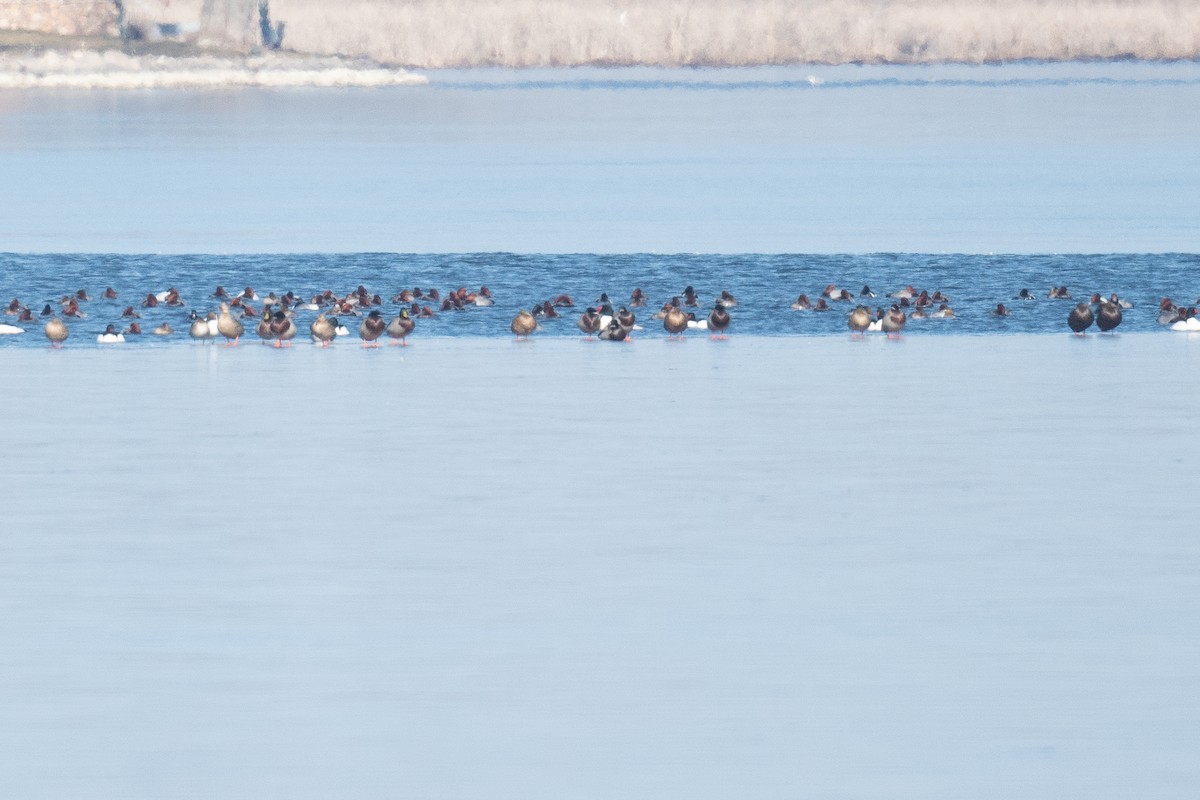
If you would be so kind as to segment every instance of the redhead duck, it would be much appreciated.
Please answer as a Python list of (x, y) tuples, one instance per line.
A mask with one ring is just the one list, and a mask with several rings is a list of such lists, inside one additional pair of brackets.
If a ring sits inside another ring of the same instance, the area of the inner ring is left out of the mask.
[(118, 294), (111, 286), (106, 288), (102, 294), (102, 298), (108, 300), (114, 300), (118, 299)]
[(528, 311), (521, 309), (513, 319), (510, 325), (510, 329), (518, 340), (527, 339), (537, 328), (537, 322), (533, 315)]
[[(932, 305), (932, 299), (927, 290), (922, 290), (918, 296), (912, 302), (918, 309)], [(901, 307), (906, 306), (905, 298), (901, 298)]]
[(69, 331), (67, 326), (64, 321), (55, 316), (44, 325), (44, 334), (54, 348), (61, 348), (63, 344), (69, 336)]
[(18, 299), (14, 298), (6, 308), (4, 313), (7, 315), (17, 315), (24, 307)]
[(584, 333), (586, 338), (590, 340), (600, 331), (600, 315), (595, 307), (588, 307), (580, 316), (577, 321), (577, 327)]
[(1117, 304), (1105, 301), (1099, 305), (1096, 314), (1096, 322), (1097, 326), (1101, 332), (1110, 332), (1122, 323), (1122, 313), (1121, 309)]
[(671, 305), (663, 319), (663, 325), (668, 334), (668, 338), (681, 338), (688, 327), (688, 321), (687, 317), (681, 309)]
[(412, 303), (414, 296), (413, 292), (407, 289), (403, 289), (400, 293), (392, 297), (392, 302), (399, 304), (408, 304)]
[(931, 317), (936, 318), (955, 318), (956, 314), (955, 313), (948, 303), (943, 302), (936, 311), (932, 312)]
[(319, 314), (317, 318), (310, 324), (310, 332), (313, 342), (321, 345), (321, 347), (328, 347), (329, 343), (337, 336), (336, 325), (336, 318), (329, 319), (323, 314)]
[[(240, 316), (244, 319), (258, 319), (260, 315), (258, 311), (253, 306), (246, 302), (242, 308)], [(264, 305), (264, 310), (269, 312), (270, 307)]]
[(26, 307), (21, 310), (17, 317), (17, 321), (28, 322), (33, 321), (32, 313), (30, 309)]
[(121, 316), (124, 318), (139, 318), (141, 317), (140, 313), (136, 312), (132, 306), (127, 306), (122, 312)]
[(866, 306), (858, 305), (848, 314), (848, 325), (853, 335), (862, 336), (871, 324), (871, 315), (869, 310)]
[(133, 322), (121, 332), (126, 335), (139, 335), (143, 333), (138, 322)]
[(157, 327), (152, 331), (153, 335), (160, 336), (166, 336), (171, 335), (175, 332), (168, 323), (164, 323)]
[(419, 311), (418, 316), (424, 318), (431, 318), (436, 315), (434, 310), (431, 306), (425, 305), (426, 306), (421, 306)]
[(124, 336), (116, 331), (114, 325), (109, 324), (106, 328), (105, 332), (97, 336), (97, 342), (103, 344), (109, 344), (124, 343)]
[[(468, 295), (476, 307), (488, 307), (494, 305), (494, 299), (488, 287), (483, 286), (479, 292)], [(483, 293), (487, 290), (487, 294)]]
[(410, 318), (408, 309), (401, 309), (398, 316), (388, 323), (386, 330), (387, 335), (393, 340), (393, 345), (407, 346), (406, 337), (411, 334), (415, 326), (414, 320)]
[(553, 306), (550, 301), (545, 301), (542, 306), (543, 315), (547, 318), (556, 318), (560, 316), (559, 312)]
[(893, 304), (883, 317), (881, 329), (886, 333), (889, 339), (899, 338), (907, 319), (905, 314), (898, 304)]
[(1082, 335), (1085, 330), (1092, 325), (1094, 319), (1094, 315), (1089, 305), (1085, 303), (1078, 303), (1069, 314), (1067, 321), (1070, 328), (1076, 335)]
[(598, 331), (599, 339), (606, 341), (622, 341), (627, 340), (628, 333), (626, 329), (620, 325), (616, 318), (610, 320), (606, 326)]
[(363, 347), (378, 347), (378, 339), (385, 331), (387, 324), (380, 311), (376, 309), (371, 311), (359, 326), (359, 333)]
[(82, 312), (76, 300), (71, 298), (64, 308), (63, 315), (67, 317), (81, 318), (86, 318), (86, 313)]
[(825, 288), (822, 291), (820, 296), (827, 299), (832, 299), (836, 297), (840, 297), (840, 289), (833, 284), (827, 284)]
[(894, 299), (912, 299), (919, 294), (915, 288), (911, 285), (907, 285), (905, 288), (888, 293), (886, 297)]
[(477, 294), (480, 296), (490, 299), (494, 299), (493, 293), (487, 285), (482, 285), (479, 290)]
[(738, 302), (734, 296), (727, 290), (723, 290), (717, 299), (720, 304), (727, 308), (737, 307)]
[(291, 317), (282, 310), (277, 310), (271, 317), (270, 329), (272, 336), (276, 339), (275, 346), (277, 348), (291, 345), (291, 340), (297, 335), (298, 329)]
[(829, 311), (830, 307), (827, 302), (825, 298), (819, 298), (816, 304), (810, 310), (817, 312), (822, 312)]
[(728, 328), (731, 322), (731, 318), (729, 313), (724, 304), (718, 301), (710, 312), (707, 319), (711, 339), (720, 339), (722, 340), (726, 338), (725, 332)]
[(931, 297), (932, 302), (937, 304), (946, 303), (950, 303), (950, 298), (939, 291), (935, 290)]
[(993, 316), (1001, 317), (1005, 317), (1010, 315), (1011, 313), (1003, 303), (999, 303), (996, 307), (992, 312)]
[(1109, 302), (1117, 306), (1118, 308), (1128, 310), (1134, 307), (1133, 303), (1124, 299), (1119, 298), (1117, 294), (1114, 292), (1110, 294)]
[(432, 301), (440, 301), (440, 294), (437, 288), (430, 288), (424, 297)]
[(1067, 286), (1054, 287), (1051, 288), (1047, 296), (1048, 299), (1063, 299), (1070, 300), (1072, 297)]
[(812, 304), (805, 294), (800, 294), (795, 302), (790, 306), (794, 310), (811, 310)]
[(238, 298), (247, 301), (257, 301), (260, 299), (251, 286), (246, 286)]
[(79, 301), (90, 301), (93, 299), (92, 296), (87, 293), (85, 289), (79, 289), (75, 294), (75, 299)]
[(926, 312), (924, 307), (918, 306), (907, 315), (910, 320), (922, 320), (927, 319), (930, 315)]
[(631, 294), (629, 306), (634, 307), (644, 307), (649, 300), (641, 288), (635, 288)]
[(217, 322), (217, 330), (219, 334), (225, 338), (228, 346), (236, 346), (244, 332), (244, 325), (237, 319), (232, 316), (227, 304), (221, 303), (219, 307), (220, 311)]
[(223, 300), (228, 298), (228, 293), (222, 285), (218, 285), (215, 290), (211, 296), (212, 298), (219, 299)]
[(141, 303), (142, 307), (152, 308), (159, 306), (159, 301), (155, 294), (147, 294), (146, 298)]

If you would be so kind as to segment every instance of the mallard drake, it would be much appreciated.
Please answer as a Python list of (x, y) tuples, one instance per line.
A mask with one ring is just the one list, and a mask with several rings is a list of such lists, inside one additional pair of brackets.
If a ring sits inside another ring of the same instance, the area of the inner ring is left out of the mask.
[(217, 319), (217, 332), (227, 340), (227, 346), (236, 346), (244, 332), (244, 325), (230, 314), (229, 306), (225, 303), (221, 303), (219, 315)]
[(323, 347), (327, 347), (332, 340), (337, 336), (336, 325), (336, 317), (332, 321), (326, 318), (324, 314), (319, 314), (317, 318), (310, 324), (310, 333), (314, 343), (318, 343)]
[(513, 319), (510, 325), (510, 330), (515, 334), (518, 339), (525, 339), (537, 329), (537, 322), (533, 315), (528, 311), (521, 309)]
[(1101, 332), (1107, 332), (1111, 331), (1121, 324), (1123, 316), (1121, 309), (1116, 303), (1105, 301), (1100, 304), (1096, 314), (1096, 322), (1097, 326)]
[(276, 341), (274, 346), (279, 347), (290, 346), (290, 341), (297, 335), (297, 328), (292, 319), (286, 312), (279, 310), (272, 315), (270, 325), (270, 331), (272, 336)]
[(372, 310), (362, 322), (359, 327), (359, 334), (364, 347), (378, 347), (378, 338), (386, 331), (387, 323), (379, 310)]
[(69, 331), (67, 325), (59, 317), (53, 317), (44, 325), (44, 333), (46, 337), (50, 342), (52, 347), (62, 347), (63, 342), (65, 342), (69, 335)]
[(731, 322), (730, 314), (722, 302), (718, 301), (708, 315), (708, 329), (711, 331), (710, 338), (715, 339), (726, 339), (725, 333)]
[(1073, 332), (1078, 335), (1082, 335), (1084, 331), (1092, 325), (1094, 320), (1094, 315), (1089, 305), (1085, 303), (1078, 303), (1069, 314), (1067, 319), (1068, 325)]
[(267, 344), (271, 339), (275, 338), (271, 330), (272, 313), (269, 308), (264, 308), (260, 319), (256, 326), (256, 333), (262, 341), (262, 344)]
[(600, 315), (596, 308), (592, 307), (588, 307), (580, 316), (577, 321), (577, 326), (585, 335), (589, 339), (600, 332), (601, 326), (600, 319)]
[(688, 326), (688, 320), (686, 314), (679, 308), (671, 305), (663, 318), (664, 329), (668, 332), (669, 338), (682, 337)]
[(852, 310), (848, 315), (848, 326), (853, 334), (862, 335), (869, 327), (871, 323), (871, 314), (869, 309), (865, 306), (859, 305)]
[(415, 322), (411, 317), (408, 309), (401, 309), (398, 316), (388, 323), (386, 330), (387, 335), (394, 340), (392, 344), (398, 344), (401, 346), (407, 346), (406, 337), (415, 329)]

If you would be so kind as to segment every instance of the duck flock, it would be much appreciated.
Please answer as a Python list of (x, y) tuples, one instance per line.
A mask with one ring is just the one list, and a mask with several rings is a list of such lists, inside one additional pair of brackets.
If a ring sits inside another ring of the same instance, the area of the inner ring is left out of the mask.
[[(223, 339), (231, 347), (247, 336), (277, 347), (288, 347), (299, 334), (324, 347), (341, 337), (358, 337), (363, 347), (377, 347), (382, 339), (406, 346), (420, 319), (493, 306), (496, 300), (490, 288), (404, 289), (387, 299), (361, 285), (345, 295), (326, 290), (306, 298), (292, 291), (261, 296), (251, 287), (232, 292), (219, 285), (200, 305), (190, 305), (175, 287), (147, 294), (126, 305), (110, 286), (95, 298), (83, 288), (35, 311), (16, 297), (3, 310), (12, 321), (0, 323), (0, 334), (20, 334), (39, 324), (52, 347), (61, 347), (72, 335), (72, 327), (83, 327), (91, 337), (100, 325), (84, 322), (93, 316), (105, 319), (105, 328), (94, 335), (99, 344), (118, 344), (137, 336), (184, 337), (205, 343)], [(723, 338), (733, 325), (739, 300), (726, 289), (706, 303), (691, 285), (658, 306), (639, 288), (633, 289), (625, 303), (614, 303), (606, 292), (579, 311), (574, 297), (563, 293), (520, 310), (508, 322), (508, 330), (521, 340), (535, 334), (545, 321), (571, 315), (583, 336), (608, 341), (629, 341), (643, 326), (638, 317), (661, 325), (669, 337), (684, 337), (689, 330), (704, 330), (713, 338)], [(957, 317), (950, 297), (939, 291), (906, 286), (879, 297), (868, 285), (855, 292), (829, 283), (819, 293), (801, 294), (788, 306), (792, 311), (816, 314), (841, 310), (852, 336), (880, 332), (890, 337), (899, 337), (909, 319)], [(1097, 293), (1070, 306), (1063, 319), (1068, 329), (1079, 335), (1095, 325), (1100, 332), (1115, 331), (1132, 304), (1113, 293), (1106, 298)], [(1196, 306), (1178, 306), (1169, 298), (1160, 299), (1157, 322), (1173, 330), (1200, 331)], [(1056, 286), (1045, 295), (1048, 300), (1075, 301), (1067, 286)], [(1040, 298), (1025, 287), (1012, 296), (1010, 303), (1032, 302)], [(1007, 317), (1013, 311), (1002, 301), (989, 312), (995, 317)], [(164, 321), (143, 331), (142, 317)], [(180, 330), (170, 325), (173, 317)]]

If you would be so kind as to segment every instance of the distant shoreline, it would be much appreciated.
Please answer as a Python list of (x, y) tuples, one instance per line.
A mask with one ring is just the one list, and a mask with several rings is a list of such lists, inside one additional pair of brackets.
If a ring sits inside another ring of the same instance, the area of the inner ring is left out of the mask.
[(287, 51), (263, 51), (248, 54), (174, 41), (146, 41), (124, 42), (120, 38), (97, 36), (71, 36), (23, 31), (0, 31), (0, 89), (120, 89), (270, 87), (363, 87), (425, 84), (424, 76), (362, 58), (310, 55)]

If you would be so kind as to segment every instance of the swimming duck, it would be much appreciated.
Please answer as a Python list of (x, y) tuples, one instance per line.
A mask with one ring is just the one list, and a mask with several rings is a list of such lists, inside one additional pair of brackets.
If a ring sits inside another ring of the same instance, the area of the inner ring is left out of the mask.
[(1003, 303), (999, 303), (996, 307), (992, 312), (993, 316), (1001, 317), (1005, 317), (1010, 315), (1011, 313)]
[(905, 288), (888, 293), (886, 297), (896, 299), (911, 299), (918, 294), (917, 290), (911, 285), (907, 285)]
[(102, 298), (109, 300), (114, 300), (118, 299), (118, 294), (111, 286), (106, 288), (102, 294)]
[(115, 327), (110, 323), (106, 328), (105, 332), (97, 336), (97, 342), (103, 344), (109, 344), (122, 343), (125, 341), (124, 336), (120, 333), (116, 332)]
[(216, 325), (217, 333), (225, 338), (227, 342), (227, 346), (236, 346), (244, 332), (244, 325), (230, 314), (229, 306), (225, 303), (221, 303), (219, 307), (220, 311)]
[(85, 289), (79, 289), (75, 294), (75, 299), (78, 301), (90, 301), (93, 299), (92, 296), (87, 293)]
[(800, 294), (795, 302), (790, 306), (794, 310), (811, 310), (812, 304), (805, 294)]
[(27, 307), (26, 307), (21, 309), (21, 310), (17, 316), (17, 321), (28, 322), (32, 322), (33, 318), (31, 310)]
[(671, 305), (663, 318), (663, 325), (668, 334), (668, 338), (681, 338), (688, 327), (688, 321), (687, 317), (681, 309)]
[(726, 339), (725, 332), (728, 328), (731, 322), (731, 318), (729, 313), (722, 302), (718, 301), (710, 312), (707, 319), (708, 325), (708, 329), (714, 333), (709, 334), (711, 339)]
[(1022, 288), (1017, 295), (1012, 299), (1027, 301), (1031, 301), (1037, 298), (1032, 294), (1028, 288)]
[(141, 317), (140, 313), (136, 312), (132, 306), (127, 306), (122, 312), (121, 316), (124, 318), (139, 318)]
[(327, 347), (332, 340), (337, 336), (336, 323), (326, 318), (325, 314), (319, 314), (317, 318), (310, 324), (310, 333), (313, 342), (319, 344), (323, 347)]
[(811, 310), (815, 312), (822, 312), (829, 311), (830, 307), (827, 302), (825, 298), (819, 298), (816, 305), (812, 306)]
[(904, 327), (907, 320), (906, 315), (897, 304), (893, 304), (883, 317), (881, 328), (883, 332), (887, 334), (888, 338), (899, 338), (901, 332)]
[(133, 322), (121, 332), (125, 335), (139, 335), (143, 333), (138, 322)]
[(388, 336), (394, 340), (393, 344), (398, 344), (402, 346), (407, 346), (406, 338), (413, 330), (415, 326), (414, 320), (410, 318), (408, 309), (401, 309), (398, 316), (391, 321), (387, 326), (386, 331)]
[(61, 348), (63, 343), (69, 337), (69, 331), (67, 325), (59, 317), (54, 317), (45, 324), (44, 329), (44, 333), (46, 337), (50, 342), (52, 347)]
[(172, 335), (174, 331), (168, 323), (164, 323), (156, 328), (151, 332), (155, 335), (162, 336)]
[(556, 318), (560, 316), (559, 312), (555, 308), (548, 299), (542, 305), (542, 313), (547, 318)]
[(738, 306), (738, 302), (734, 296), (727, 290), (723, 290), (717, 300), (726, 308), (730, 308)]
[(40, 316), (45, 317), (53, 316), (54, 312), (50, 304), (46, 304), (40, 313)]
[(871, 323), (871, 315), (869, 310), (866, 306), (858, 305), (848, 315), (848, 325), (853, 335), (861, 336), (867, 330)]
[(683, 290), (683, 304), (690, 307), (695, 307), (699, 306), (699, 301), (693, 286), (689, 285)]
[(1119, 298), (1117, 294), (1114, 292), (1110, 294), (1109, 302), (1117, 306), (1121, 309), (1130, 309), (1134, 308), (1134, 304), (1126, 299)]
[(7, 315), (14, 316), (20, 313), (24, 307), (20, 300), (15, 297), (6, 308), (4, 312)]
[(859, 297), (872, 298), (876, 297), (876, 293), (875, 293), (870, 289), (869, 285), (864, 285), (859, 293)]
[(376, 309), (371, 311), (359, 326), (359, 333), (363, 347), (378, 347), (378, 339), (385, 331), (387, 324), (380, 311)]
[(1082, 335), (1085, 330), (1092, 325), (1094, 318), (1093, 312), (1088, 304), (1084, 303), (1078, 303), (1068, 315), (1068, 325), (1073, 332), (1078, 335)]
[(589, 340), (601, 330), (600, 315), (596, 308), (592, 307), (588, 307), (580, 316), (577, 321), (577, 326), (585, 335)]
[(513, 319), (510, 325), (510, 329), (518, 340), (526, 339), (537, 329), (537, 322), (533, 315), (528, 311), (521, 309)]
[(14, 335), (23, 334), (25, 330), (17, 326), (5, 323), (0, 323), (0, 335)]
[(956, 315), (952, 308), (947, 303), (943, 302), (936, 311), (933, 312), (929, 315), (934, 318), (954, 318)]
[(649, 300), (641, 288), (635, 288), (631, 294), (630, 303), (628, 304), (632, 307), (642, 307), (646, 305)]
[(553, 299), (553, 305), (560, 307), (574, 307), (574, 302), (572, 296), (565, 294), (561, 294)]
[(1052, 287), (1047, 295), (1048, 299), (1065, 299), (1070, 300), (1072, 297), (1067, 286)]
[(1097, 326), (1101, 332), (1109, 332), (1115, 329), (1122, 321), (1122, 312), (1120, 307), (1115, 303), (1104, 301), (1099, 306), (1096, 312), (1096, 322)]

